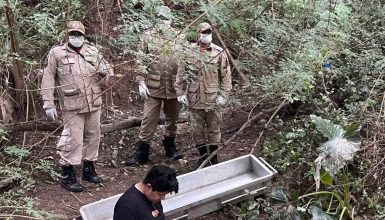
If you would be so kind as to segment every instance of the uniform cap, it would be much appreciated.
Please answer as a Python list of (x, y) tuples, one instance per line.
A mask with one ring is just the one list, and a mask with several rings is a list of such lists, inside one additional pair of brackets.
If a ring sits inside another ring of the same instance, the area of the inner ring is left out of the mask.
[(206, 22), (202, 22), (204, 23), (200, 23), (198, 26), (197, 31), (199, 33), (206, 30), (212, 30), (212, 28), (210, 24)]
[(85, 28), (83, 24), (81, 23), (83, 22), (77, 21), (69, 21), (67, 24), (67, 32), (76, 31), (77, 31), (83, 34), (84, 36), (85, 34)]

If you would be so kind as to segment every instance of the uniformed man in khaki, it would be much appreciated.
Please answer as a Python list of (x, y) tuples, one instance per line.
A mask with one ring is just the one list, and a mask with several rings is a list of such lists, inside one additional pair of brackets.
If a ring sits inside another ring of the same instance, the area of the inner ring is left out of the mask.
[(57, 112), (54, 100), (54, 90), (56, 90), (62, 114), (64, 126), (58, 146), (58, 153), (61, 157), (60, 162), (62, 166), (62, 173), (61, 184), (68, 190), (74, 192), (79, 192), (83, 191), (82, 185), (77, 182), (73, 165), (79, 165), (83, 162), (83, 179), (96, 184), (102, 181), (95, 171), (94, 163), (97, 159), (100, 140), (100, 121), (102, 101), (100, 83), (106, 77), (113, 74), (111, 67), (94, 46), (85, 43), (85, 26), (79, 21), (69, 21), (67, 25), (68, 42), (62, 45), (53, 47), (48, 54), (48, 63), (44, 70), (41, 87), (44, 104), (44, 108), (48, 117), (55, 121), (57, 117)]
[(174, 87), (178, 66), (177, 56), (178, 46), (175, 42), (176, 33), (168, 22), (164, 21), (161, 25), (144, 33), (141, 42), (139, 52), (143, 56), (138, 56), (139, 67), (136, 79), (139, 85), (139, 93), (145, 100), (143, 117), (138, 140), (135, 145), (135, 151), (132, 156), (126, 160), (126, 165), (131, 166), (137, 164), (142, 164), (149, 161), (149, 155), (150, 143), (157, 127), (162, 105), (165, 116), (165, 124), (163, 144), (166, 156), (173, 159), (178, 159), (183, 158), (183, 155), (177, 151), (175, 144), (175, 139), (177, 128), (176, 124), (179, 116), (181, 105), (178, 101)]
[[(226, 100), (232, 87), (231, 81), (231, 72), (227, 56), (224, 50), (220, 47), (212, 43), (212, 26), (206, 22), (199, 24), (197, 31), (199, 35), (198, 41), (189, 47), (183, 62), (183, 65), (179, 65), (177, 79), (175, 87), (178, 97), (178, 101), (189, 106), (190, 118), (193, 131), (193, 137), (197, 148), (201, 157), (199, 161), (201, 163), (207, 158), (208, 152), (212, 152), (218, 149), (218, 145), (221, 140), (220, 124), (222, 119), (221, 112), (221, 108), (226, 104)], [(216, 164), (218, 161), (216, 155), (211, 158), (211, 164)], [(207, 134), (207, 140), (204, 138)]]

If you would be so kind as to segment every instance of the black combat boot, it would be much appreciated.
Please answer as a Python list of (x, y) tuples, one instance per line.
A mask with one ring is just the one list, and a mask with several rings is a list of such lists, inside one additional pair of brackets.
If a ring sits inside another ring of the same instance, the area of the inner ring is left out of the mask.
[(205, 161), (208, 156), (207, 146), (205, 144), (202, 144), (194, 146), (198, 149), (200, 157), (198, 161), (199, 165), (203, 163)]
[(94, 163), (93, 161), (88, 161), (84, 160), (83, 163), (83, 180), (93, 183), (97, 184), (102, 182), (102, 178), (98, 176), (95, 170)]
[(128, 166), (132, 166), (136, 164), (143, 164), (149, 161), (149, 152), (150, 146), (149, 144), (142, 141), (139, 141), (135, 144), (136, 150), (134, 154), (134, 155), (127, 159), (125, 163)]
[(162, 140), (166, 154), (166, 156), (175, 160), (182, 159), (183, 157), (183, 155), (177, 151), (175, 144), (175, 137), (167, 136), (165, 136), (164, 140)]
[(69, 191), (74, 192), (80, 192), (84, 191), (83, 186), (79, 183), (77, 182), (75, 173), (74, 169), (72, 165), (63, 165), (62, 168), (62, 176), (61, 181), (60, 181), (62, 186)]
[[(218, 163), (217, 154), (217, 152), (215, 155), (211, 157), (210, 161), (212, 165), (216, 164)], [(210, 154), (219, 148), (218, 147), (217, 145), (216, 145), (210, 145), (209, 148)]]

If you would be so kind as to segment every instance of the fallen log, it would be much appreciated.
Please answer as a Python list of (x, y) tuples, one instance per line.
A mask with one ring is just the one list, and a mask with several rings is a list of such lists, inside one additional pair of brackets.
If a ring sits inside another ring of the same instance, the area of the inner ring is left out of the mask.
[[(130, 118), (122, 120), (117, 120), (109, 124), (102, 124), (101, 127), (101, 133), (107, 133), (115, 131), (129, 128), (136, 127), (140, 126), (141, 124), (142, 119), (137, 117), (130, 117)], [(179, 118), (178, 121), (178, 123), (183, 123), (188, 122), (188, 118)], [(158, 121), (158, 125), (163, 125), (165, 122), (165, 118), (160, 118)]]
[[(52, 131), (62, 129), (62, 122), (58, 121), (48, 122), (50, 121), (31, 121), (29, 122), (24, 122), (20, 123), (8, 124), (4, 125), (4, 129), (7, 131)], [(140, 126), (142, 119), (138, 117), (131, 117), (127, 119), (116, 120), (111, 123), (107, 124), (101, 124), (101, 133), (107, 133), (112, 132), (118, 130), (126, 129)], [(184, 123), (189, 120), (186, 118), (180, 118), (177, 123)], [(158, 122), (161, 125), (165, 123), (165, 118), (160, 118)]]
[(35, 130), (42, 131), (52, 131), (56, 129), (61, 126), (61, 122), (57, 121), (53, 121), (49, 122), (50, 121), (30, 121), (28, 122), (24, 122), (8, 124), (3, 125), (3, 129), (7, 131), (37, 131)]

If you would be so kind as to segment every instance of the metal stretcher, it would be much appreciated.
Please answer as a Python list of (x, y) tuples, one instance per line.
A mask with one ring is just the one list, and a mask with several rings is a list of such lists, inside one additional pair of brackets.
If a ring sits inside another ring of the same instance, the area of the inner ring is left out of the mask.
[[(262, 158), (257, 158), (253, 155), (247, 155), (178, 176), (179, 188), (178, 194), (167, 195), (165, 200), (162, 201), (163, 208), (167, 219), (193, 219), (198, 217), (220, 209), (226, 204), (231, 203), (237, 203), (250, 197), (265, 193), (271, 182), (272, 176), (278, 172), (272, 167)], [(122, 194), (120, 194), (85, 205), (80, 208), (81, 217), (85, 220), (112, 220), (114, 207), (117, 201)]]

